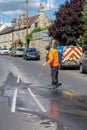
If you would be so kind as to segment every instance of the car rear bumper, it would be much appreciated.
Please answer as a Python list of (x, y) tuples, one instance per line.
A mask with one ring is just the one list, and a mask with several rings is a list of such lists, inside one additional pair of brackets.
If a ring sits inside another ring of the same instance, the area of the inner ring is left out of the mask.
[(32, 60), (39, 60), (40, 58), (40, 56), (27, 56), (27, 59)]
[(23, 54), (16, 54), (15, 52), (14, 56), (21, 56), (22, 58)]
[(7, 52), (0, 52), (0, 55), (9, 55), (11, 53)]

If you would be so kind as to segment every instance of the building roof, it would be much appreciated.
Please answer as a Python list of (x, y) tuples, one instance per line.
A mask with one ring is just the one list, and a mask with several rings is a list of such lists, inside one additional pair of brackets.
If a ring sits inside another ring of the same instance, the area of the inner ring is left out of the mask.
[(0, 32), (6, 28), (7, 26), (4, 24), (0, 24)]
[(13, 27), (7, 27), (3, 29), (0, 33), (0, 35), (1, 35), (12, 32), (13, 31)]
[[(18, 28), (22, 29), (26, 28), (27, 24), (27, 20), (24, 16), (24, 18), (21, 18), (16, 22), (15, 23), (13, 27), (14, 27), (14, 30), (18, 30), (20, 29)], [(30, 27), (35, 21), (39, 16), (40, 15), (36, 15), (34, 16), (28, 17), (28, 27)], [(19, 26), (20, 26), (21, 27), (19, 27)]]
[[(39, 16), (40, 15), (36, 15), (34, 16), (28, 17), (28, 27), (30, 27), (35, 21)], [(24, 21), (24, 25), (27, 25), (27, 19), (25, 17)], [(20, 24), (18, 25), (21, 25), (21, 18), (19, 22)]]
[(32, 25), (39, 16), (40, 15), (34, 15), (36, 16), (29, 17), (28, 20), (29, 21), (28, 24), (29, 27)]

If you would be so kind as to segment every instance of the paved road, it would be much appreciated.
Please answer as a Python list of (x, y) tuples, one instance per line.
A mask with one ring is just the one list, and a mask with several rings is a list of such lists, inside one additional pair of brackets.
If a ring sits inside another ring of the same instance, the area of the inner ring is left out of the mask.
[[(43, 69), (42, 64), (43, 61), (28, 61), (24, 62), (22, 58), (18, 58), (4, 57), (4, 60), (3, 57), (0, 57), (2, 61), (0, 64), (0, 71), (1, 75), (0, 77), (1, 81), (0, 86), (4, 83), (4, 80), (5, 82), (8, 75), (10, 71), (11, 73), (12, 71), (12, 74), (19, 78), (20, 76), (20, 78), (24, 83), (28, 83), (29, 85), (29, 83), (33, 85), (40, 85), (44, 86), (49, 85), (51, 81), (50, 76), (50, 68), (48, 67), (44, 67)], [(80, 74), (78, 70), (60, 70), (59, 77), (60, 82), (62, 82), (63, 86), (62, 86), (63, 88), (73, 92), (77, 94), (83, 95), (87, 95), (87, 74)], [(6, 64), (4, 63), (5, 61), (6, 63)], [(6, 61), (7, 59), (7, 63)], [(38, 64), (39, 63), (41, 64)]]
[[(0, 85), (2, 92), (1, 90), (0, 103), (0, 118), (0, 128), (2, 128), (2, 130), (27, 130), (31, 127), (31, 130), (62, 130), (78, 130), (76, 129), (82, 130), (86, 130), (87, 128), (87, 121), (86, 123), (87, 116), (86, 109), (87, 111), (86, 97), (86, 93), (87, 89), (86, 86), (87, 82), (86, 79), (87, 75), (85, 74), (81, 75), (77, 70), (60, 70), (59, 79), (63, 84), (62, 87), (57, 90), (58, 91), (49, 90), (49, 85), (51, 81), (50, 76), (50, 68), (48, 67), (43, 68), (42, 65), (42, 61), (25, 61), (21, 58), (14, 58), (7, 56), (0, 56), (0, 61), (1, 59), (0, 66)], [(75, 92), (74, 96), (73, 93), (68, 93), (68, 91)], [(82, 95), (81, 96), (80, 98), (78, 94)], [(81, 98), (84, 96), (85, 98)]]

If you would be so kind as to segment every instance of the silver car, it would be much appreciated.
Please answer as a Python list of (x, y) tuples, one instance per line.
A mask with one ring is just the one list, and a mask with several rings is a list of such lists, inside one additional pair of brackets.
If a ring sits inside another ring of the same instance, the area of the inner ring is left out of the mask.
[(24, 49), (22, 48), (13, 48), (11, 52), (10, 51), (10, 56), (16, 57), (17, 56), (23, 56)]
[(85, 51), (84, 54), (83, 58), (81, 59), (80, 66), (80, 73), (83, 73), (87, 71), (87, 51)]
[(5, 48), (1, 48), (0, 51), (1, 56), (2, 55), (6, 55), (10, 54), (10, 53), (9, 49)]

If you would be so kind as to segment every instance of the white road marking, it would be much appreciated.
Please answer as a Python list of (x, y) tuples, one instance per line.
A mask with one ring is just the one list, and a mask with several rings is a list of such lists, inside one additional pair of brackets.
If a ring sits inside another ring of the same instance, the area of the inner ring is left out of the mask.
[(18, 74), (17, 83), (19, 83), (20, 79), (20, 74)]
[(17, 110), (26, 111), (31, 111), (33, 110), (29, 109), (19, 107), (18, 109), (17, 107)]
[(14, 93), (12, 103), (11, 112), (15, 112), (16, 105), (16, 101), (18, 89), (16, 89)]
[(37, 99), (33, 93), (32, 92), (30, 88), (28, 88), (28, 90), (31, 95), (35, 101), (38, 105), (40, 109), (44, 112), (48, 112), (46, 110), (42, 105)]

